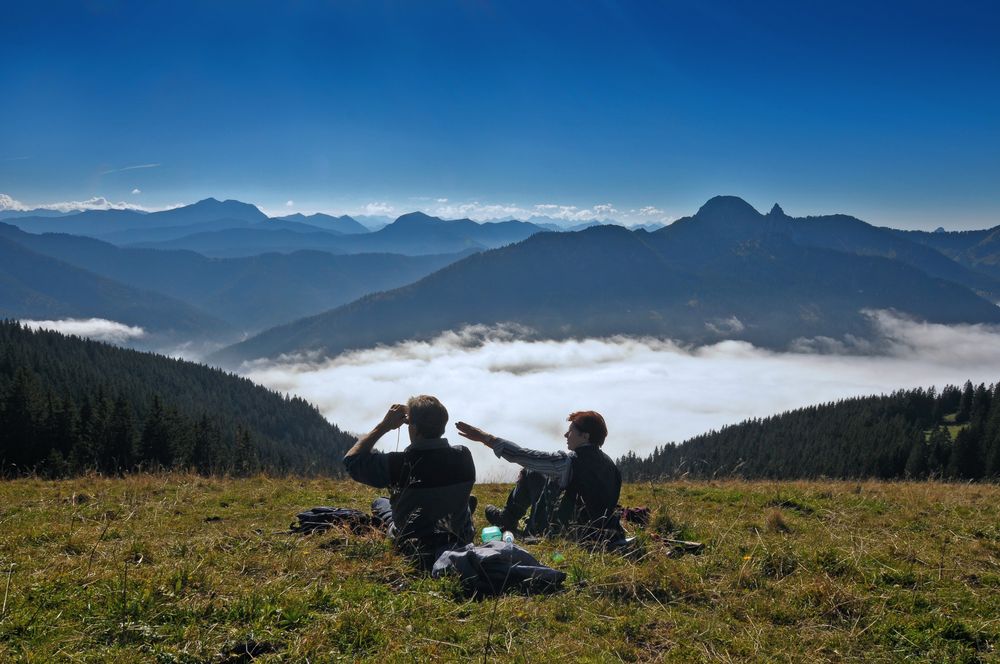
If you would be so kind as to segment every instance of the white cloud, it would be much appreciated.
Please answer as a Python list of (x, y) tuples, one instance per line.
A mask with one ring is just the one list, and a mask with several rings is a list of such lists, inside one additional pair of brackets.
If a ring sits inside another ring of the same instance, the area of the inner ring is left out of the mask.
[[(171, 209), (181, 207), (180, 203), (158, 207), (148, 207), (123, 201), (113, 202), (102, 196), (98, 196), (80, 201), (67, 201), (33, 204), (25, 204), (5, 194), (0, 194), (0, 210), (22, 210), (45, 209), (63, 212), (74, 212), (88, 210), (131, 210), (148, 212)], [(142, 191), (136, 188), (132, 190), (131, 194), (138, 194)]]
[(285, 204), (286, 207), (293, 207), (294, 205), (294, 201), (292, 200), (288, 200)]
[(447, 203), (449, 199), (447, 198), (437, 198), (436, 201), (438, 203)]
[(653, 206), (645, 206), (638, 210), (638, 214), (641, 216), (646, 217), (660, 216), (664, 214), (664, 211)]
[(378, 201), (366, 204), (363, 209), (364, 214), (371, 215), (387, 215), (392, 213), (395, 209), (393, 206), (386, 202), (376, 202)]
[(67, 212), (89, 210), (125, 210), (148, 211), (148, 209), (143, 206), (122, 201), (118, 202), (114, 202), (102, 197), (93, 197), (83, 201), (72, 201), (40, 204), (36, 207), (55, 210), (63, 212)]
[(105, 170), (100, 172), (100, 175), (105, 175), (113, 173), (121, 172), (144, 169), (156, 168), (160, 166), (160, 163), (151, 163), (147, 164), (143, 164), (130, 166), (114, 169)]
[(534, 214), (542, 215), (563, 221), (579, 223), (607, 218), (620, 213), (612, 204), (604, 204), (596, 205), (590, 208), (580, 208), (576, 206), (546, 203), (534, 205)]
[(143, 337), (145, 333), (142, 327), (128, 325), (105, 319), (92, 318), (88, 319), (40, 320), (21, 320), (20, 323), (32, 329), (46, 329), (69, 335), (74, 335), (114, 343), (122, 343), (130, 339)]
[(706, 328), (715, 334), (723, 336), (740, 332), (746, 327), (735, 315), (725, 319), (718, 319), (714, 321), (709, 321), (705, 323)]
[[(916, 323), (881, 312), (870, 313), (885, 337), (881, 355), (842, 354), (764, 351), (745, 342), (725, 341), (692, 350), (663, 340), (619, 338), (561, 342), (520, 340), (508, 329), (497, 335), (446, 333), (431, 343), (413, 342), (350, 353), (327, 361), (314, 357), (272, 365), (260, 364), (246, 368), (249, 377), (274, 389), (296, 393), (316, 404), (331, 421), (351, 431), (369, 431), (391, 404), (421, 393), (437, 394), (447, 406), (453, 422), (461, 419), (531, 447), (552, 451), (563, 448), (564, 417), (573, 410), (594, 409), (604, 413), (611, 430), (605, 450), (615, 458), (631, 449), (645, 455), (656, 445), (684, 439), (724, 425), (817, 403), (910, 387), (996, 381), (1000, 357), (1000, 328), (981, 326), (948, 326)], [(480, 445), (468, 443), (476, 458), (479, 479), (512, 478), (516, 471)], [(391, 450), (396, 438), (390, 433), (379, 446)], [(447, 435), (453, 442), (461, 440), (450, 424)], [(840, 350), (851, 350), (848, 342)]]
[(0, 193), (0, 210), (7, 210), (22, 211), (30, 209), (19, 201), (6, 194)]

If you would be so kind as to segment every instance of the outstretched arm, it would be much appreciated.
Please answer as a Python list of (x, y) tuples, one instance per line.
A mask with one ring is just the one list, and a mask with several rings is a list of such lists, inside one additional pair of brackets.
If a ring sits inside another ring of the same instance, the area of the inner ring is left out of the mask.
[(572, 459), (575, 455), (571, 452), (560, 451), (552, 453), (523, 448), (510, 441), (497, 437), (483, 430), (463, 422), (457, 422), (456, 427), (460, 435), (471, 440), (482, 443), (491, 448), (496, 456), (521, 466), (530, 471), (534, 471), (550, 477), (558, 478), (561, 487), (567, 486), (571, 476)]
[(456, 423), (456, 428), (461, 436), (476, 442), (481, 442), (492, 449), (499, 438), (483, 430), (461, 421)]

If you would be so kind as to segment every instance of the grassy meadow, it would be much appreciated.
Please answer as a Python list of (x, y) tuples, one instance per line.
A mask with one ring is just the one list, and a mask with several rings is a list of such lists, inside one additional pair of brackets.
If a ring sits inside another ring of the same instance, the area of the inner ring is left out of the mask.
[[(548, 596), (507, 595), (497, 600), (466, 600), (454, 579), (432, 580), (412, 571), (378, 535), (356, 537), (339, 530), (308, 537), (284, 534), (296, 511), (317, 505), (366, 508), (376, 492), (348, 482), (261, 477), (245, 480), (207, 479), (186, 475), (154, 475), (114, 479), (95, 477), (58, 481), (31, 479), (0, 482), (0, 662), (276, 662), (481, 660), (522, 662), (715, 661), (997, 661), (1000, 636), (1000, 486), (926, 483), (685, 481), (625, 486), (621, 504), (653, 508), (645, 555), (637, 560), (590, 553), (562, 540), (527, 546), (536, 556), (569, 574), (564, 591)], [(701, 555), (674, 555), (651, 537), (652, 532), (706, 543)], [(475, 490), (481, 504), (502, 501), (507, 485), (481, 485)]]

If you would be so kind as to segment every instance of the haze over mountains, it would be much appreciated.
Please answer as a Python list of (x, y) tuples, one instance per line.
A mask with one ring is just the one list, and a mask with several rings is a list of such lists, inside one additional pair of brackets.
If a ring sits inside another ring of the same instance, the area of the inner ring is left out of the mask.
[(528, 337), (557, 339), (617, 335), (649, 335), (698, 345), (732, 337), (770, 348), (874, 348), (875, 334), (865, 310), (888, 309), (923, 320), (946, 323), (1000, 323), (1000, 235), (996, 229), (958, 233), (925, 233), (879, 228), (845, 215), (791, 218), (778, 205), (764, 215), (739, 198), (724, 196), (711, 199), (695, 214), (653, 231), (601, 224), (575, 232), (550, 232), (550, 222), (445, 220), (418, 212), (404, 214), (375, 232), (348, 216), (294, 214), (272, 219), (248, 203), (207, 199), (185, 207), (150, 213), (121, 210), (98, 210), (48, 217), (39, 214), (10, 218), (0, 225), (0, 315), (21, 318), (98, 317), (143, 327), (156, 339), (234, 342), (246, 334), (261, 333), (214, 355), (212, 361), (234, 365), (244, 360), (303, 351), (330, 353), (411, 339), (428, 339), (461, 326), (514, 324)]

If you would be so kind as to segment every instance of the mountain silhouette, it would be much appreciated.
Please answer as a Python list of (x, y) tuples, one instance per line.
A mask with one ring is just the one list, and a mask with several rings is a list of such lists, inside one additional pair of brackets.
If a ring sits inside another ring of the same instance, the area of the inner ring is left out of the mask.
[(337, 217), (330, 215), (319, 213), (315, 213), (309, 216), (298, 213), (276, 218), (279, 219), (307, 224), (322, 229), (336, 232), (340, 234), (346, 234), (367, 233), (371, 231), (348, 215), (344, 215)]
[(230, 341), (236, 337), (235, 330), (225, 322), (193, 306), (164, 295), (135, 288), (37, 253), (4, 237), (0, 237), (0, 317), (18, 319), (102, 318), (144, 328), (150, 335), (136, 342), (140, 346), (186, 341), (192, 339)]
[(0, 222), (0, 238), (6, 238), (38, 253), (138, 288), (151, 290), (189, 303), (228, 321), (244, 332), (254, 332), (344, 304), (367, 293), (395, 288), (414, 281), (460, 258), (462, 254), (407, 257), (393, 254), (366, 254), (335, 256), (325, 252), (303, 251), (290, 254), (271, 253), (247, 258), (212, 259), (190, 251), (169, 251), (121, 248), (96, 239), (65, 234), (30, 234)]
[(57, 232), (94, 236), (136, 228), (154, 228), (189, 225), (226, 219), (231, 219), (246, 222), (258, 222), (266, 220), (267, 216), (255, 206), (235, 200), (220, 201), (214, 198), (208, 198), (189, 205), (173, 209), (149, 213), (130, 210), (89, 210), (56, 218), (38, 217), (21, 217), (7, 220), (23, 230), (36, 233)]
[(262, 230), (262, 225), (197, 233), (163, 242), (145, 242), (127, 245), (138, 248), (169, 249), (185, 249), (215, 257), (249, 256), (274, 251), (285, 253), (298, 250), (318, 250), (338, 254), (377, 253), (393, 253), (413, 256), (456, 253), (466, 251), (493, 248), (520, 241), (543, 229), (534, 225), (516, 221), (481, 224), (468, 219), (445, 220), (418, 212), (401, 215), (392, 223), (375, 232), (344, 234), (305, 232), (283, 228), (273, 231)]
[(444, 331), (468, 325), (514, 323), (529, 329), (528, 338), (566, 338), (623, 334), (648, 335), (698, 344), (725, 338), (741, 339), (770, 348), (784, 348), (802, 337), (870, 338), (877, 332), (863, 310), (890, 309), (926, 320), (945, 323), (1000, 322), (1000, 310), (961, 284), (931, 276), (916, 267), (888, 257), (818, 246), (829, 231), (825, 223), (816, 224), (819, 230), (796, 234), (796, 221), (779, 214), (762, 215), (736, 196), (712, 198), (694, 215), (653, 233), (603, 225), (576, 233), (539, 233), (520, 243), (469, 257), (404, 288), (368, 296), (329, 312), (266, 331), (215, 355), (212, 360), (225, 363), (308, 350), (334, 355), (347, 350), (412, 339), (430, 339)]

